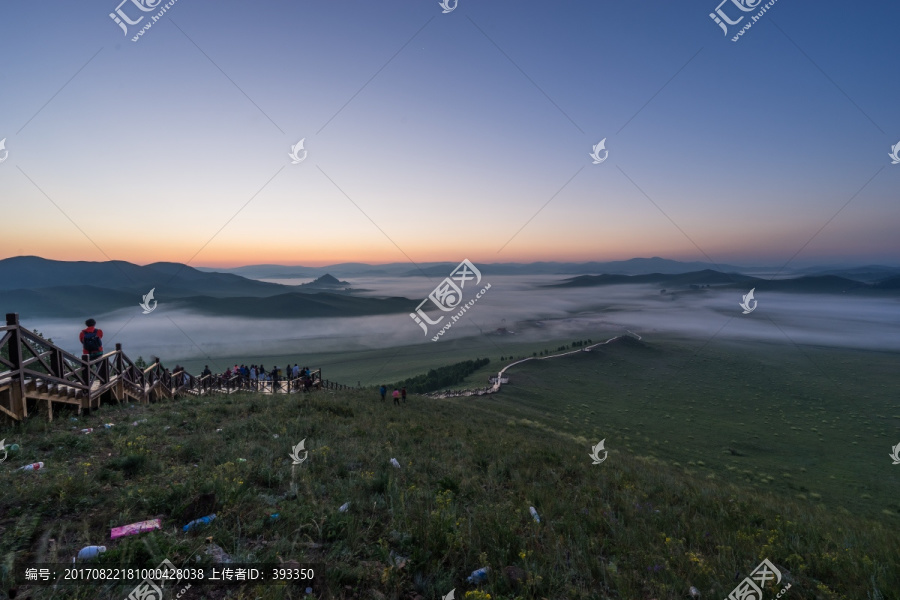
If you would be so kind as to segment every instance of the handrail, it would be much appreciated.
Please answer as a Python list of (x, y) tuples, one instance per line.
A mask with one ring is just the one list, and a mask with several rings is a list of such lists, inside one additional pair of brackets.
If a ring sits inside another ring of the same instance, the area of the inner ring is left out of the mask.
[(38, 382), (74, 390), (88, 407), (99, 406), (100, 396), (122, 385), (116, 397), (121, 399), (121, 389), (129, 385), (132, 394), (139, 393), (143, 402), (162, 393), (170, 398), (183, 393), (200, 394), (215, 392), (231, 393), (242, 390), (260, 393), (297, 393), (321, 388), (346, 390), (352, 388), (322, 379), (322, 368), (310, 372), (308, 377), (278, 379), (278, 387), (273, 380), (252, 380), (239, 373), (226, 377), (214, 374), (198, 377), (181, 368), (176, 373), (165, 368), (158, 357), (153, 357), (150, 365), (141, 369), (124, 352), (118, 342), (114, 349), (92, 359), (87, 355), (75, 356), (20, 325), (18, 313), (8, 313), (5, 326), (0, 326), (0, 349), (7, 349), (8, 358), (0, 357), (0, 380), (7, 386), (18, 385), (12, 398), (19, 400), (19, 407), (11, 406), (9, 410), (0, 403), (0, 412), (12, 415), (16, 418), (27, 416), (26, 385), (33, 387)]

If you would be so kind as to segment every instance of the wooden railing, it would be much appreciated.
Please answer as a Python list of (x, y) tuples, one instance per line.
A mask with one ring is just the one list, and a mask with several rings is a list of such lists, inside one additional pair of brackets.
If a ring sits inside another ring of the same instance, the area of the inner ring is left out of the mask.
[(87, 354), (79, 357), (65, 351), (31, 331), (20, 326), (18, 313), (6, 314), (6, 325), (0, 328), (0, 413), (18, 421), (28, 417), (29, 401), (46, 402), (47, 418), (52, 419), (54, 402), (75, 405), (78, 410), (98, 408), (103, 402), (124, 401), (126, 396), (144, 403), (185, 394), (198, 395), (244, 391), (263, 393), (300, 393), (314, 389), (347, 390), (351, 387), (322, 379), (321, 369), (311, 372), (309, 378), (288, 378), (275, 382), (271, 380), (252, 380), (239, 374), (227, 378), (213, 375), (197, 377), (182, 369), (173, 372), (165, 368), (158, 357), (153, 357), (151, 366), (141, 369), (123, 352), (121, 344), (116, 344), (115, 349), (91, 360)]

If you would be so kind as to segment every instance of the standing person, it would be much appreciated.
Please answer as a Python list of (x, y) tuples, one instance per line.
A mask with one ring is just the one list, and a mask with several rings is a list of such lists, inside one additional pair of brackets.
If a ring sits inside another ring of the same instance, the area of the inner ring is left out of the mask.
[(97, 322), (92, 318), (90, 318), (85, 321), (86, 328), (80, 332), (79, 339), (83, 346), (83, 354), (88, 355), (91, 361), (103, 355), (102, 341), (103, 333), (101, 329), (95, 327)]
[(203, 388), (208, 390), (212, 384), (212, 373), (208, 366), (209, 365), (205, 365), (204, 369), (201, 374), (203, 384)]
[(276, 365), (271, 372), (272, 386), (273, 393), (276, 393), (276, 388), (278, 385), (279, 380), (278, 375), (278, 368)]
[(407, 397), (407, 390), (405, 386), (403, 386), (400, 391), (401, 391), (401, 395), (403, 403), (406, 403)]
[(395, 387), (392, 393), (393, 400), (395, 405), (399, 406), (400, 404), (400, 394), (399, 390)]
[(256, 365), (251, 365), (249, 372), (250, 385), (254, 389), (258, 389), (257, 384), (257, 376)]
[(387, 390), (385, 386), (382, 384), (379, 390), (381, 397), (382, 402), (386, 401), (385, 400)]

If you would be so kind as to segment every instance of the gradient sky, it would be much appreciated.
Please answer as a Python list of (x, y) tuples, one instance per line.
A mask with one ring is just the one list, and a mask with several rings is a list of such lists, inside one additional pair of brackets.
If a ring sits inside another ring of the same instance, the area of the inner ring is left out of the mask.
[[(28, 253), (61, 260), (173, 261), (220, 267), (259, 263), (320, 265), (338, 262), (604, 260), (649, 256), (743, 264), (900, 263), (900, 169), (887, 155), (900, 140), (900, 80), (897, 75), (899, 4), (881, 1), (864, 5), (826, 0), (814, 3), (780, 0), (735, 44), (708, 18), (719, 0), (567, 2), (459, 0), (457, 10), (443, 15), (437, 2), (250, 2), (180, 0), (136, 42), (122, 31), (109, 17), (119, 0), (8, 2), (0, 6), (0, 139), (5, 137), (9, 158), (0, 165), (0, 258)], [(587, 154), (604, 137), (610, 153), (604, 164), (593, 165)], [(287, 152), (302, 137), (309, 155), (293, 166)], [(142, 13), (129, 1), (121, 8), (134, 18)], [(730, 2), (722, 10), (742, 15)]]

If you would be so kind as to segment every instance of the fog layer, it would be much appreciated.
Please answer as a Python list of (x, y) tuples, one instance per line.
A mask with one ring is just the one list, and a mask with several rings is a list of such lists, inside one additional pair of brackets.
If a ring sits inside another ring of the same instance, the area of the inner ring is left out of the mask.
[[(301, 319), (247, 319), (204, 315), (169, 309), (163, 302), (148, 316), (136, 308), (96, 317), (109, 351), (119, 341), (131, 358), (161, 356), (168, 365), (174, 360), (224, 356), (246, 356), (248, 363), (263, 355), (385, 348), (403, 344), (434, 343), (492, 332), (504, 327), (515, 335), (504, 340), (519, 341), (601, 338), (604, 334), (631, 331), (652, 339), (654, 333), (678, 334), (705, 339), (746, 339), (782, 344), (810, 344), (883, 350), (900, 350), (900, 300), (812, 294), (756, 293), (757, 308), (745, 316), (740, 304), (744, 292), (714, 290), (670, 290), (664, 295), (657, 286), (624, 285), (583, 288), (547, 288), (542, 286), (562, 280), (555, 276), (484, 276), (478, 290), (488, 283), (492, 286), (437, 342), (430, 341), (449, 316), (425, 334), (407, 313), (366, 317)], [(353, 279), (352, 288), (369, 290), (363, 295), (410, 297), (410, 313), (440, 282), (439, 278), (410, 277)], [(84, 324), (60, 319), (28, 320), (24, 313), (22, 325), (39, 330), (67, 350), (80, 355), (77, 335)], [(425, 305), (432, 320), (446, 313)], [(475, 294), (465, 290), (464, 303)]]

